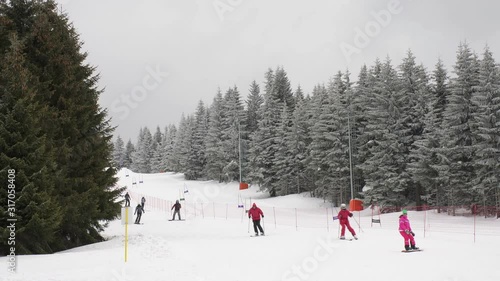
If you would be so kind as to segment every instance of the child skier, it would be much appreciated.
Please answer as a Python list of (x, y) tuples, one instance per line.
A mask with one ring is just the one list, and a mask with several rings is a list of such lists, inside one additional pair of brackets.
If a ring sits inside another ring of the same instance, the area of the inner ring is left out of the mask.
[(338, 214), (338, 218), (341, 226), (342, 226), (341, 231), (341, 235), (340, 239), (344, 240), (345, 238), (345, 229), (347, 226), (347, 228), (356, 240), (358, 239), (354, 230), (350, 225), (348, 218), (353, 216), (353, 214), (346, 209), (346, 204), (341, 204), (341, 210)]
[(405, 250), (407, 251), (414, 250), (419, 250), (419, 248), (414, 244), (416, 244), (414, 238), (415, 234), (413, 232), (411, 228), (410, 223), (407, 217), (407, 210), (404, 209), (401, 214), (399, 218), (399, 230), (404, 239)]
[(253, 205), (248, 212), (248, 217), (249, 219), (252, 218), (255, 234), (257, 237), (259, 234), (258, 230), (260, 231), (261, 235), (264, 235), (264, 232), (262, 227), (260, 224), (261, 215), (263, 219), (264, 217), (264, 215), (261, 209), (257, 207), (255, 203), (253, 203)]

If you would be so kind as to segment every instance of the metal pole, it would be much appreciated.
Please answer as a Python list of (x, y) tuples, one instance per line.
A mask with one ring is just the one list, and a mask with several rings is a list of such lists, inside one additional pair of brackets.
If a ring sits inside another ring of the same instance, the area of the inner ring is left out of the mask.
[(275, 230), (277, 226), (276, 223), (276, 218), (275, 207), (273, 207), (273, 212), (274, 218)]
[(128, 256), (128, 209), (130, 208), (126, 207), (125, 208), (125, 244), (124, 251), (125, 249), (125, 254), (124, 258), (125, 262), (127, 262)]
[(238, 140), (239, 158), (239, 181), (241, 184), (242, 180), (242, 176), (241, 161), (241, 135), (240, 128), (240, 124), (238, 121)]
[(354, 199), (353, 182), (353, 176), (352, 161), (351, 135), (350, 121), (351, 107), (351, 102), (349, 98), (348, 119), (348, 135), (349, 153), (349, 160), (350, 174), (350, 178), (351, 196), (351, 200)]

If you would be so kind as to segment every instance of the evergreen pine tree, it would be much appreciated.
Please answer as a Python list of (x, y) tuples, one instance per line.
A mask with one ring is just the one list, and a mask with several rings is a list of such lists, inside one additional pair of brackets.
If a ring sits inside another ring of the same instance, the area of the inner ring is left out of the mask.
[(172, 124), (167, 127), (169, 128), (164, 130), (169, 133), (165, 133), (166, 136), (165, 139), (165, 152), (163, 160), (164, 161), (162, 165), (164, 167), (165, 171), (174, 171), (172, 167), (174, 167), (173, 157), (175, 144), (176, 137), (177, 133), (177, 129), (175, 125)]
[(223, 171), (225, 160), (222, 143), (223, 135), (223, 121), (224, 117), (222, 105), (223, 100), (222, 95), (219, 89), (210, 107), (210, 117), (208, 125), (208, 129), (205, 142), (206, 144), (206, 160), (205, 173), (209, 179), (216, 180), (223, 182)]
[(29, 70), (39, 81), (34, 101), (46, 108), (44, 117), (38, 125), (46, 134), (46, 146), (54, 151), (54, 158), (58, 172), (51, 177), (54, 182), (54, 191), (53, 198), (59, 202), (63, 216), (51, 249), (55, 251), (104, 240), (100, 234), (106, 222), (115, 218), (120, 213), (120, 204), (117, 198), (122, 190), (109, 188), (116, 184), (115, 171), (112, 162), (112, 130), (106, 112), (98, 106), (98, 100), (101, 90), (97, 89), (98, 78), (93, 67), (85, 64), (86, 54), (81, 52), (81, 44), (77, 33), (64, 14), (59, 14), (55, 1), (35, 1), (13, 0), (1, 5), (2, 13), (10, 24), (7, 29), (18, 34), (20, 40), (24, 42), (23, 50)]
[(454, 69), (455, 77), (451, 80), (450, 89), (450, 94), (448, 97), (447, 106), (443, 114), (443, 148), (441, 153), (445, 158), (441, 172), (448, 181), (445, 184), (445, 194), (448, 205), (459, 205), (464, 204), (468, 205), (483, 197), (477, 192), (473, 191), (471, 179), (475, 178), (473, 163), (474, 147), (474, 130), (472, 120), (472, 115), (476, 112), (471, 99), (479, 83), (479, 67), (477, 59), (471, 51), (466, 43), (461, 43), (457, 53), (457, 59)]
[(207, 132), (207, 127), (206, 118), (205, 107), (202, 101), (199, 101), (197, 109), (193, 120), (192, 127), (192, 138), (191, 147), (189, 150), (188, 164), (188, 168), (185, 173), (186, 179), (198, 179), (204, 176), (203, 172), (205, 169), (206, 161), (205, 152), (206, 150), (205, 139)]
[(135, 150), (132, 155), (133, 162), (134, 166), (134, 171), (138, 173), (151, 173), (152, 169), (151, 168), (151, 160), (153, 157), (153, 138), (150, 130), (146, 127), (140, 129), (137, 145), (135, 146)]
[(258, 124), (258, 129), (254, 134), (252, 138), (253, 144), (250, 150), (250, 163), (252, 171), (251, 174), (252, 181), (256, 182), (260, 185), (261, 189), (269, 192), (271, 196), (276, 196), (276, 183), (278, 179), (276, 175), (276, 168), (274, 165), (276, 151), (278, 150), (277, 135), (278, 125), (280, 121), (281, 111), (284, 105), (284, 101), (279, 99), (279, 95), (274, 91), (275, 81), (285, 81), (282, 79), (276, 80), (272, 71), (270, 69), (266, 74), (266, 92), (264, 96), (264, 103), (261, 109), (261, 114), (262, 118)]
[(481, 203), (489, 206), (494, 205), (498, 205), (500, 193), (500, 86), (500, 72), (491, 52), (487, 46), (484, 51), (479, 71), (479, 84), (476, 89), (472, 94), (472, 102), (478, 110), (471, 113), (472, 121), (477, 132), (474, 141), (474, 150), (473, 161), (475, 177), (473, 181), (473, 188), (479, 196), (474, 203)]
[(131, 140), (129, 139), (125, 147), (124, 158), (123, 163), (123, 167), (125, 167), (131, 169), (132, 169), (133, 162), (132, 158), (134, 157), (132, 156), (135, 150), (135, 148)]
[(421, 206), (421, 196), (424, 194), (423, 187), (419, 182), (414, 182), (408, 167), (420, 156), (411, 153), (416, 147), (415, 142), (421, 140), (424, 129), (424, 122), (427, 111), (426, 104), (426, 99), (429, 95), (430, 90), (428, 84), (428, 78), (424, 68), (416, 64), (414, 54), (408, 49), (407, 56), (403, 60), (402, 64), (399, 66), (400, 90), (398, 94), (398, 104), (401, 113), (399, 119), (400, 126), (398, 130), (399, 139), (402, 145), (401, 166), (404, 172), (400, 176), (400, 180), (407, 188), (408, 199), (416, 202), (417, 206)]
[(403, 137), (403, 129), (402, 125), (399, 121), (402, 114), (402, 108), (400, 102), (400, 86), (396, 72), (392, 66), (389, 57), (383, 65), (377, 62), (371, 72), (371, 76), (373, 88), (367, 97), (366, 108), (367, 125), (366, 128), (367, 137), (364, 139), (370, 139), (365, 145), (368, 147), (370, 156), (359, 166), (363, 169), (363, 173), (367, 185), (370, 189), (365, 192), (365, 200), (378, 202), (398, 206), (403, 205), (407, 203), (406, 194), (408, 187), (408, 176), (405, 171), (405, 167)]
[(258, 84), (254, 80), (250, 86), (250, 92), (248, 98), (246, 102), (247, 106), (246, 111), (246, 118), (247, 122), (246, 131), (249, 135), (253, 134), (258, 128), (258, 123), (261, 118), (260, 113), (260, 109), (264, 101), (262, 96), (260, 93), (260, 89)]
[(439, 173), (441, 160), (439, 150), (441, 147), (441, 134), (443, 114), (446, 104), (446, 99), (449, 94), (447, 74), (441, 60), (439, 60), (433, 73), (433, 84), (428, 94), (424, 95), (426, 102), (427, 100), (426, 113), (424, 119), (424, 128), (422, 138), (414, 142), (415, 147), (411, 150), (411, 158), (416, 160), (408, 165), (408, 169), (412, 175), (414, 181), (423, 187), (425, 187), (423, 199), (428, 204), (432, 204), (441, 207), (443, 195), (442, 191), (444, 182)]
[(161, 165), (163, 156), (162, 154), (163, 152), (163, 144), (164, 136), (159, 126), (157, 126), (155, 133), (152, 137), (151, 158), (150, 160), (151, 170), (152, 173), (157, 173), (161, 171), (162, 169)]
[[(54, 177), (59, 176), (54, 159), (54, 153), (47, 144), (46, 134), (40, 129), (40, 123), (47, 109), (35, 101), (35, 96), (40, 85), (27, 68), (27, 62), (22, 52), (24, 48), (15, 33), (11, 33), (9, 40), (10, 46), (0, 57), (0, 165), (0, 174), (7, 184), (0, 192), (0, 199), (5, 203), (0, 205), (0, 255), (8, 255), (10, 247), (15, 247), (17, 254), (37, 254), (53, 252), (58, 239), (57, 232), (60, 228), (62, 219), (61, 207), (54, 197)], [(10, 231), (7, 227), (9, 219), (17, 219), (15, 240), (10, 240)], [(9, 196), (14, 193), (16, 200)]]
[(116, 140), (113, 146), (113, 161), (117, 169), (121, 169), (122, 168), (124, 163), (125, 153), (124, 143), (121, 137), (118, 135)]

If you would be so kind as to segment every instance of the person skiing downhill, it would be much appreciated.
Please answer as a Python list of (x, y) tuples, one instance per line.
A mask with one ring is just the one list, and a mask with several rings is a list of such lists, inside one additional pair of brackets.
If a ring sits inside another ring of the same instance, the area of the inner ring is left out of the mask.
[(134, 215), (137, 214), (136, 221), (135, 219), (135, 224), (140, 224), (141, 216), (142, 218), (142, 213), (145, 213), (144, 209), (142, 208), (141, 204), (138, 204), (135, 209)]
[(358, 238), (355, 231), (354, 230), (350, 225), (348, 218), (354, 216), (351, 212), (346, 209), (346, 204), (342, 203), (340, 212), (338, 213), (338, 217), (341, 227), (341, 234), (340, 239), (344, 240), (345, 238), (345, 229), (346, 227), (357, 241)]
[(172, 206), (171, 210), (174, 209), (173, 218), (172, 216), (172, 221), (175, 220), (175, 216), (176, 214), (178, 215), (178, 219), (181, 220), (180, 211), (181, 207), (181, 203), (180, 205), (179, 200), (176, 200), (176, 203)]
[(124, 197), (125, 197), (125, 207), (130, 207), (130, 195), (127, 193), (129, 192), (127, 192)]
[(260, 231), (261, 235), (264, 235), (264, 232), (262, 227), (260, 224), (261, 215), (263, 219), (264, 217), (264, 215), (261, 209), (257, 207), (255, 203), (253, 203), (252, 207), (248, 212), (248, 216), (249, 220), (251, 218), (253, 222), (254, 231), (256, 236), (260, 235), (259, 234), (258, 230)]
[(411, 228), (409, 220), (407, 217), (407, 210), (403, 209), (402, 213), (399, 217), (399, 231), (402, 236), (403, 236), (404, 240), (405, 249), (406, 251), (415, 250), (419, 250), (419, 249), (416, 245), (414, 238), (415, 235)]
[(146, 201), (145, 197), (142, 197), (141, 200), (141, 205), (144, 211), (145, 207), (145, 203)]

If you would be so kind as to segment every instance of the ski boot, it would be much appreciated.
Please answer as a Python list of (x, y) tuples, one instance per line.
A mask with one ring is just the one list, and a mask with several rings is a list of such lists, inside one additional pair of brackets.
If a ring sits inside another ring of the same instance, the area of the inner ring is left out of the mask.
[(341, 236), (340, 238), (341, 240), (345, 240), (345, 236)]
[(411, 246), (412, 251), (413, 250), (419, 250), (419, 248), (415, 246), (417, 245), (413, 244)]
[(405, 250), (407, 251), (411, 251), (412, 250), (410, 246), (409, 245), (405, 245)]

